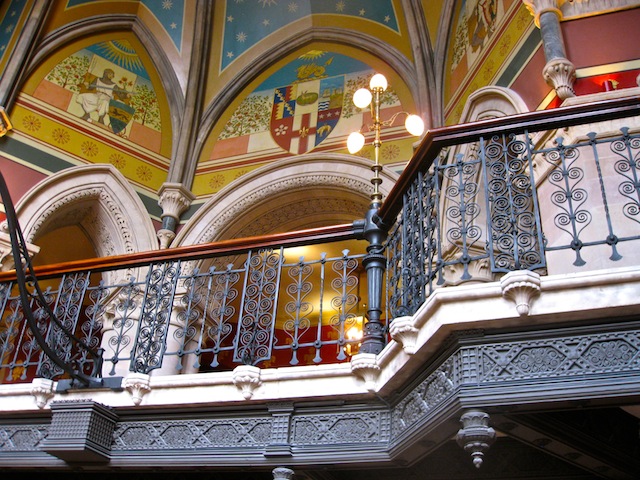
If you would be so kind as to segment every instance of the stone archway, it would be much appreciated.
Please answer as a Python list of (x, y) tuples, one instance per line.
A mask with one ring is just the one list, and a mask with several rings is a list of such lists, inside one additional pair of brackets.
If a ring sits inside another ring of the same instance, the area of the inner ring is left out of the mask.
[(49, 231), (63, 226), (76, 225), (80, 227), (91, 241), (97, 255), (102, 257), (157, 249), (158, 245), (154, 227), (142, 202), (123, 175), (109, 163), (68, 168), (49, 177), (33, 187), (17, 204), (16, 211), (26, 241), (37, 244), (38, 238)]
[[(218, 240), (304, 229), (351, 222), (364, 217), (372, 193), (370, 161), (359, 157), (340, 154), (314, 154), (298, 156), (271, 164), (247, 174), (225, 188), (202, 207), (176, 237), (174, 245), (189, 245), (210, 242)], [(388, 194), (398, 175), (383, 169), (381, 190), (384, 195)]]

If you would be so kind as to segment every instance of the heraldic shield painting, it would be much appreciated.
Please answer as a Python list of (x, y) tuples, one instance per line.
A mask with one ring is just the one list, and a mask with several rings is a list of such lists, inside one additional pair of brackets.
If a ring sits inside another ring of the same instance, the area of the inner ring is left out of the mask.
[(133, 47), (125, 40), (111, 40), (89, 46), (69, 56), (53, 67), (45, 77), (45, 81), (63, 88), (68, 94), (53, 99), (47, 94), (50, 89), (38, 88), (34, 95), (70, 113), (79, 118), (120, 136), (134, 140), (131, 136), (143, 138), (150, 132), (159, 133), (161, 123), (157, 97), (148, 74)]
[[(270, 76), (245, 99), (226, 124), (220, 135), (211, 155), (212, 160), (227, 158), (230, 151), (237, 153), (244, 147), (246, 153), (273, 155), (278, 151), (284, 154), (302, 154), (317, 150), (343, 148), (346, 136), (363, 125), (362, 111), (355, 109), (351, 100), (354, 90), (367, 85), (374, 71), (370, 66), (352, 57), (335, 52), (318, 50), (309, 50)], [(399, 107), (398, 98), (393, 90), (389, 89), (382, 100), (383, 108)], [(233, 141), (233, 148), (227, 147)]]

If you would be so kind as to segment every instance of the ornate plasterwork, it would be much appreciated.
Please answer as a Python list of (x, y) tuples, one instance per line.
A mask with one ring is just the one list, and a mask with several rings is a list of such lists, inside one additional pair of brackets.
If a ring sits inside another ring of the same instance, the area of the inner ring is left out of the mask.
[(114, 166), (104, 164), (69, 168), (49, 177), (35, 186), (24, 196), (15, 208), (26, 240), (35, 243), (40, 236), (50, 230), (63, 226), (76, 224), (88, 233), (93, 242), (97, 255), (105, 256), (157, 249), (157, 242), (154, 228), (143, 204), (128, 182)]

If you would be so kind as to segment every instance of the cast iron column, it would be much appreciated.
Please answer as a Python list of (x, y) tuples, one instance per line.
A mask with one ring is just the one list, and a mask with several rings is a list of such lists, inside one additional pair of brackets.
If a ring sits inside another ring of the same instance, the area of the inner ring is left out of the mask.
[(363, 340), (359, 352), (377, 354), (383, 349), (385, 343), (385, 334), (382, 319), (382, 302), (384, 275), (386, 267), (386, 257), (384, 253), (384, 242), (386, 238), (386, 232), (376, 222), (378, 210), (381, 204), (374, 200), (371, 204), (365, 219), (364, 236), (368, 241), (367, 254), (363, 260), (363, 264), (367, 274), (368, 296), (368, 308), (366, 313), (367, 319), (363, 329)]

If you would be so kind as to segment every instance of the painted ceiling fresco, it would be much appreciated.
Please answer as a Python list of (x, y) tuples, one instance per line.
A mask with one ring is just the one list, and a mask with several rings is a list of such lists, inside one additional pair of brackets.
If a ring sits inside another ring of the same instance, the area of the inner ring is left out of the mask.
[(108, 162), (112, 164), (143, 192), (150, 196), (154, 195), (165, 181), (169, 165), (166, 142), (162, 135), (163, 118), (160, 109), (168, 111), (164, 97), (159, 100), (150, 75), (136, 49), (127, 38), (118, 37), (84, 46), (78, 50), (71, 45), (56, 55), (54, 62), (46, 62), (34, 73), (21, 94), (12, 114), (15, 128), (21, 132), (24, 145), (49, 145), (46, 167), (51, 172), (76, 164)]
[(459, 121), (466, 101), (469, 95), (483, 86), (490, 85), (509, 86), (515, 77), (518, 70), (540, 42), (539, 32), (534, 27), (532, 17), (522, 2), (518, 0), (462, 0), (458, 5), (452, 31), (453, 37), (450, 45), (444, 83), (445, 123), (452, 124)]
[(7, 4), (7, 8), (0, 19), (0, 72), (2, 72), (18, 38), (13, 34), (20, 29), (23, 22), (23, 15), (25, 12), (26, 0), (13, 0)]
[[(137, 0), (150, 11), (165, 30), (175, 45), (179, 52), (182, 46), (182, 36), (185, 4), (185, 0)], [(75, 7), (94, 3), (96, 0), (67, 0), (66, 8), (69, 9)]]
[(258, 42), (262, 41), (294, 21), (313, 15), (331, 14), (361, 18), (384, 26), (398, 33), (399, 27), (392, 0), (377, 0), (373, 2), (369, 0), (292, 0), (285, 2), (279, 2), (275, 0), (226, 0), (225, 21), (220, 69), (224, 70), (246, 51)]
[[(362, 130), (364, 134), (371, 123), (369, 109), (360, 110), (353, 105), (352, 96), (354, 91), (367, 85), (374, 71), (370, 66), (355, 58), (334, 51), (308, 50), (264, 80), (237, 108), (218, 136), (208, 158), (199, 163), (193, 191), (197, 195), (204, 195), (218, 190), (232, 180), (267, 162), (295, 154), (323, 151), (335, 151), (346, 152), (346, 137), (353, 131)], [(399, 128), (384, 128), (383, 133), (385, 139), (381, 161), (386, 164), (407, 160), (411, 155), (411, 144), (414, 139), (404, 132), (402, 122), (398, 121)], [(392, 85), (382, 96), (382, 115), (385, 120), (403, 109)], [(371, 150), (367, 147), (361, 155), (370, 156)]]

